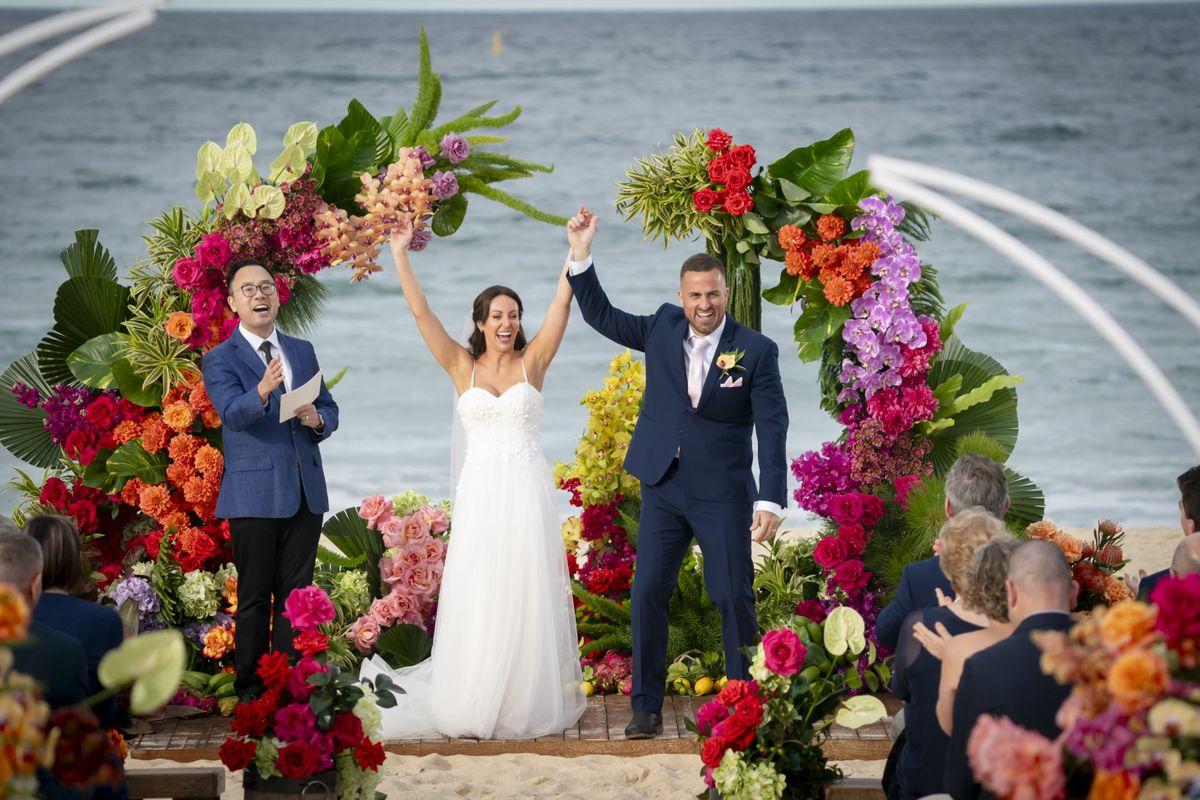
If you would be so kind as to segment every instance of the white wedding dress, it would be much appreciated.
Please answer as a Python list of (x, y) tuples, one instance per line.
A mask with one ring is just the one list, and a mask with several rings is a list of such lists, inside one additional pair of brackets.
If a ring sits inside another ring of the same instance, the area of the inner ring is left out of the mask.
[(377, 656), (363, 662), (360, 675), (369, 678), (383, 672), (405, 689), (394, 708), (383, 709), (383, 735), (389, 739), (437, 736), (516, 739), (553, 734), (574, 726), (584, 709), (575, 618), (550, 470), (540, 447), (541, 393), (525, 380), (497, 396), (476, 385), (458, 397), (456, 408), (465, 436), (465, 451), (453, 506), (451, 535), (438, 603), (431, 658), (415, 666), (393, 671)]

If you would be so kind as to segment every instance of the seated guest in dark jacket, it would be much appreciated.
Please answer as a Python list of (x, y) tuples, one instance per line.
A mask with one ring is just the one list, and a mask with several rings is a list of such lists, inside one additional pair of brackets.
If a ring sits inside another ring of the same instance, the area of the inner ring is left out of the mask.
[[(1186, 471), (1177, 478), (1177, 485), (1181, 496), (1179, 502), (1181, 528), (1185, 536), (1185, 542), (1200, 530), (1200, 465)], [(1180, 562), (1180, 549), (1185, 545), (1182, 541), (1175, 552), (1171, 567), (1149, 575), (1142, 571), (1140, 580), (1126, 577), (1127, 582), (1136, 591), (1138, 600), (1149, 602), (1151, 594), (1158, 581), (1170, 574), (1174, 577), (1183, 577), (1189, 574), (1200, 573), (1200, 550), (1192, 546), (1186, 555), (1188, 563)], [(1177, 572), (1177, 563), (1187, 568), (1182, 572)]]
[(909, 800), (943, 792), (948, 738), (939, 725), (936, 714), (942, 663), (924, 648), (912, 630), (918, 622), (933, 630), (940, 624), (945, 632), (952, 636), (982, 630), (989, 622), (984, 614), (967, 609), (961, 599), (969, 566), (976, 550), (995, 538), (1011, 538), (1003, 523), (986, 510), (976, 507), (956, 513), (942, 528), (939, 535), (942, 545), (940, 565), (958, 598), (949, 604), (917, 610), (909, 615), (901, 631), (890, 688), (895, 695), (904, 701), (905, 742), (899, 755), (894, 789), (889, 787), (888, 797)]
[[(1002, 521), (1009, 507), (1007, 479), (1001, 466), (987, 457), (967, 452), (952, 465), (945, 478), (945, 512), (948, 519), (960, 511), (976, 506), (981, 506)], [(900, 637), (902, 623), (913, 611), (939, 605), (937, 590), (947, 597), (953, 599), (953, 590), (938, 563), (937, 554), (930, 558), (907, 565), (904, 570), (901, 581), (893, 597), (877, 617), (876, 630), (879, 642), (888, 648), (895, 649)], [(935, 551), (941, 546), (935, 542)]]
[[(81, 539), (73, 521), (65, 517), (54, 515), (35, 516), (26, 522), (24, 530), (41, 545), (43, 556), (42, 595), (33, 613), (34, 620), (77, 639), (82, 646), (86, 657), (89, 680), (89, 696), (102, 690), (97, 675), (98, 664), (105, 654), (119, 646), (124, 638), (123, 623), (115, 610), (73, 595), (85, 588), (86, 577), (81, 549)], [(117, 721), (117, 704), (114, 696), (92, 708), (104, 727), (113, 727)]]
[(1078, 593), (1070, 569), (1060, 549), (1052, 541), (1032, 540), (1021, 544), (1011, 556), (1006, 586), (1010, 620), (1017, 625), (1010, 637), (968, 658), (964, 665), (954, 704), (953, 725), (947, 757), (946, 790), (956, 800), (974, 800), (982, 795), (981, 787), (975, 780), (967, 759), (967, 743), (974, 725), (982, 715), (1005, 716), (1018, 725), (1053, 739), (1061, 733), (1056, 721), (1057, 712), (1070, 693), (1072, 686), (1060, 684), (1040, 669), (1041, 651), (1030, 635), (1039, 630), (1068, 631), (1073, 623), (1068, 613)]

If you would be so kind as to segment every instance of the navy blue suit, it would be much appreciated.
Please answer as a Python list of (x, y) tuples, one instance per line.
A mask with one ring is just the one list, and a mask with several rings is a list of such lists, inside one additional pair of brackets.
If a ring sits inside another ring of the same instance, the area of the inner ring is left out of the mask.
[(967, 759), (967, 742), (974, 725), (982, 715), (1004, 716), (1026, 729), (1037, 731), (1050, 739), (1056, 738), (1061, 732), (1055, 720), (1058, 710), (1071, 692), (1071, 685), (1060, 685), (1053, 677), (1043, 673), (1040, 667), (1041, 649), (1032, 641), (1031, 632), (1039, 630), (1068, 632), (1073, 622), (1067, 613), (1042, 613), (1032, 615), (1021, 622), (1010, 637), (968, 658), (965, 662), (954, 701), (953, 724), (946, 760), (945, 790), (956, 800), (973, 800), (986, 794), (975, 779)]
[(876, 632), (879, 643), (895, 651), (900, 637), (903, 622), (912, 612), (939, 605), (936, 590), (940, 588), (945, 596), (953, 600), (955, 596), (949, 581), (941, 569), (938, 557), (934, 556), (908, 565), (904, 568), (901, 581), (892, 599), (876, 618)]
[[(265, 407), (256, 389), (266, 370), (265, 360), (238, 329), (205, 356), (202, 368), (206, 389), (221, 419), (225, 465), (215, 513), (229, 520), (235, 565), (238, 572), (238, 609), (235, 633), (236, 688), (242, 697), (261, 693), (262, 684), (255, 672), (259, 658), (269, 647), (294, 653), (292, 628), (282, 613), (286, 598), (293, 589), (311, 585), (323, 514), (329, 509), (319, 444), (338, 428), (338, 409), (323, 382), (314, 404), (325, 423), (320, 432), (302, 425), (296, 417), (279, 423), (281, 386), (269, 395)], [(292, 388), (300, 387), (320, 370), (311, 343), (279, 333), (278, 341), (291, 372)]]
[(1150, 602), (1150, 595), (1162, 579), (1168, 577), (1170, 573), (1169, 569), (1165, 569), (1148, 575), (1140, 582), (1137, 595), (1137, 599), (1144, 602)]
[[(121, 645), (124, 639), (123, 624), (117, 612), (111, 608), (80, 598), (54, 592), (44, 592), (33, 612), (33, 619), (55, 630), (68, 635), (79, 641), (86, 659), (89, 696), (98, 693), (103, 689), (97, 677), (98, 664), (105, 654)], [(93, 708), (102, 725), (109, 727), (116, 726), (118, 712), (116, 698), (112, 697)]]
[[(669, 604), (680, 566), (694, 536), (704, 554), (706, 591), (721, 613), (727, 672), (731, 678), (748, 678), (749, 662), (740, 649), (757, 641), (749, 529), (754, 501), (767, 500), (786, 507), (786, 435), (788, 419), (778, 364), (778, 347), (768, 338), (728, 317), (696, 407), (692, 407), (687, 390), (684, 345), (690, 326), (681, 307), (666, 303), (652, 315), (633, 315), (613, 307), (600, 284), (594, 266), (568, 277), (583, 317), (597, 331), (618, 344), (646, 353), (646, 385), (642, 409), (625, 460), (625, 469), (641, 481), (643, 494), (631, 612), (633, 631), (633, 710), (655, 712), (661, 709), (665, 685)], [(729, 382), (715, 364), (717, 354), (744, 350), (739, 370), (729, 372)], [(757, 486), (752, 473), (752, 434), (757, 435), (760, 477)]]

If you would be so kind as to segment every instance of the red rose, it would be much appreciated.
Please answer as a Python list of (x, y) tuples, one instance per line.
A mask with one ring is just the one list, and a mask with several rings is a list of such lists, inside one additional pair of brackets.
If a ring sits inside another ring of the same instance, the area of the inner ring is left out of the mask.
[(862, 525), (855, 523), (847, 523), (839, 527), (837, 538), (845, 544), (848, 555), (861, 556), (865, 549), (867, 541), (866, 533)]
[(72, 517), (76, 520), (78, 529), (82, 533), (90, 533), (95, 531), (97, 526), (97, 518), (95, 505), (86, 501), (77, 501), (69, 504), (65, 510), (67, 515)]
[(731, 148), (726, 156), (733, 166), (742, 168), (748, 170), (756, 164), (756, 156), (754, 148), (748, 144), (744, 144)]
[(851, 523), (857, 523), (861, 520), (863, 512), (862, 494), (856, 493), (849, 493), (836, 496), (829, 505), (831, 517), (840, 525)]
[(719, 765), (725, 752), (729, 746), (726, 740), (719, 738), (709, 738), (703, 743), (701, 754), (702, 761), (707, 767), (715, 768)]
[(719, 156), (710, 161), (707, 168), (709, 179), (716, 183), (724, 184), (732, 166), (727, 156)]
[(754, 205), (753, 200), (749, 194), (744, 190), (731, 190), (727, 192), (723, 201), (723, 209), (728, 213), (734, 216), (740, 216), (753, 209)]
[(334, 750), (338, 752), (345, 749), (354, 747), (360, 743), (364, 736), (361, 720), (351, 712), (343, 712), (338, 714), (333, 718), (330, 731), (332, 737)]
[(824, 620), (826, 616), (824, 608), (818, 600), (814, 599), (806, 599), (797, 604), (795, 611), (796, 614), (818, 624)]
[(383, 764), (386, 758), (386, 754), (381, 744), (364, 738), (354, 751), (355, 758), (361, 770), (377, 771), (379, 766)]
[(887, 511), (884, 502), (879, 498), (873, 495), (865, 494), (859, 495), (862, 506), (862, 516), (860, 522), (867, 529), (871, 529), (875, 527)]
[(210, 536), (203, 534), (198, 534), (190, 538), (188, 550), (190, 554), (202, 561), (207, 559), (217, 554), (220, 549)]
[(751, 177), (748, 170), (740, 168), (735, 168), (728, 172), (725, 183), (726, 187), (731, 190), (738, 190), (745, 189), (751, 183)]
[(257, 669), (258, 676), (263, 679), (265, 686), (271, 690), (279, 691), (287, 680), (290, 670), (287, 660), (287, 656), (281, 651), (274, 651), (261, 655)]
[(117, 410), (116, 405), (112, 399), (105, 395), (101, 395), (91, 402), (86, 408), (85, 417), (89, 423), (101, 429), (110, 428)]
[(872, 574), (864, 570), (862, 561), (850, 560), (838, 565), (834, 577), (835, 582), (848, 593), (853, 594), (866, 587)]
[(709, 133), (706, 142), (709, 149), (717, 153), (722, 153), (729, 149), (732, 143), (732, 136), (719, 128), (713, 128)]
[(318, 632), (312, 631), (307, 631), (297, 635), (292, 642), (294, 646), (303, 656), (313, 656), (328, 649), (328, 637)]
[(724, 688), (721, 689), (717, 696), (717, 701), (727, 706), (734, 706), (753, 694), (757, 691), (757, 686), (754, 682), (735, 679), (727, 682)]
[(316, 772), (318, 755), (307, 742), (292, 742), (278, 751), (277, 766), (281, 774), (286, 778), (301, 779), (312, 776)]
[(63, 447), (64, 450), (69, 457), (80, 461), (80, 456), (83, 451), (94, 443), (94, 435), (87, 431), (80, 429), (76, 429), (69, 434)]
[(275, 279), (277, 295), (279, 299), (280, 304), (285, 304), (290, 300), (292, 288), (286, 278), (282, 275), (278, 275)]
[(816, 546), (813, 553), (814, 560), (822, 567), (826, 569), (831, 569), (835, 568), (847, 559), (846, 544), (835, 537), (824, 537)]
[(240, 736), (256, 738), (264, 735), (271, 712), (267, 710), (266, 705), (259, 700), (248, 703), (242, 703), (237, 706), (234, 717), (231, 721), (231, 731)]
[(717, 192), (711, 188), (706, 187), (693, 193), (693, 204), (695, 209), (703, 213), (711, 212), (718, 199)]
[(219, 756), (221, 761), (229, 770), (234, 771), (245, 769), (255, 758), (257, 746), (256, 742), (237, 738), (227, 738), (219, 749)]
[(39, 502), (61, 511), (66, 504), (69, 498), (69, 492), (64, 482), (60, 479), (56, 477), (51, 477), (46, 482), (43, 487), (39, 496)]
[(806, 649), (794, 632), (785, 628), (768, 631), (761, 640), (764, 653), (764, 667), (779, 675), (788, 676), (798, 673), (803, 665), (807, 653)]

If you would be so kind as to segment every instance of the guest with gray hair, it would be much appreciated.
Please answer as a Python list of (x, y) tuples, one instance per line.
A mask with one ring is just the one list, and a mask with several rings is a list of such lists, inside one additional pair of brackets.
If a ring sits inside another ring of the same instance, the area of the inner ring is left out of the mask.
[[(953, 599), (954, 592), (940, 565), (939, 558), (940, 542), (935, 542), (935, 556), (905, 566), (900, 583), (892, 599), (877, 617), (876, 632), (880, 643), (893, 650), (897, 647), (903, 622), (913, 611), (938, 605), (941, 597)], [(976, 506), (981, 507), (1002, 521), (1009, 507), (1007, 479), (1002, 466), (984, 455), (967, 453), (957, 459), (946, 474), (944, 510), (948, 519), (960, 511)]]

